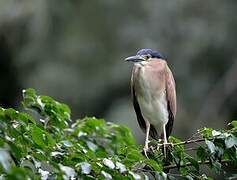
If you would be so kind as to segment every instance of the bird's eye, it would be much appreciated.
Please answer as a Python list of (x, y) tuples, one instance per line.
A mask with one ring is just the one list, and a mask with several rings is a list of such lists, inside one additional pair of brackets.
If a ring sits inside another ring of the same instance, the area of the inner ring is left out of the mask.
[(147, 56), (146, 54), (146, 59), (148, 59), (152, 57), (149, 53)]

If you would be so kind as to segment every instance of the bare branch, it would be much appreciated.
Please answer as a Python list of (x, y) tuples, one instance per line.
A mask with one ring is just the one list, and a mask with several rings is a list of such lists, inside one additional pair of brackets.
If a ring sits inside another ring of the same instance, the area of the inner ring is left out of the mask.
[(206, 141), (205, 140), (204, 138), (198, 138), (200, 139), (189, 140), (178, 143), (173, 144), (173, 146), (180, 145), (182, 145), (194, 143)]

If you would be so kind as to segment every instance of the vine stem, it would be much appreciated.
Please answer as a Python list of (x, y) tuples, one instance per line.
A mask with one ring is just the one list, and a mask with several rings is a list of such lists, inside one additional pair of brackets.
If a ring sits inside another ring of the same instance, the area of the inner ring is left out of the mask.
[[(173, 164), (173, 165), (164, 166), (163, 170), (167, 170), (174, 169), (180, 167), (192, 166), (192, 163), (189, 162), (183, 165), (178, 166)], [(203, 162), (202, 161), (198, 161), (198, 164), (210, 164), (210, 162), (211, 161), (207, 160)], [(220, 160), (222, 161), (218, 161), (223, 164), (228, 163), (232, 162), (230, 161), (232, 160)]]

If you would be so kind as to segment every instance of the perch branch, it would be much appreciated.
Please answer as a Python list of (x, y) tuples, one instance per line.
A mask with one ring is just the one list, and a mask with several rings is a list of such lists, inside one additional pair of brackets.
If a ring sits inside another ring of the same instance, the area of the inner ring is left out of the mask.
[(189, 140), (178, 143), (173, 144), (173, 146), (180, 145), (182, 145), (194, 143), (206, 141), (205, 140), (204, 138), (198, 138), (200, 139)]

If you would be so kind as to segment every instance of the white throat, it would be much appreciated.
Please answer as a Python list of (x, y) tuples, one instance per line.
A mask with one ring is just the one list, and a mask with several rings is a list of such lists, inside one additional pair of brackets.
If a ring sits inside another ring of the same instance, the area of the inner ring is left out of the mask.
[(143, 66), (147, 64), (149, 62), (145, 61), (139, 61), (141, 62), (136, 62), (135, 65), (138, 66)]

